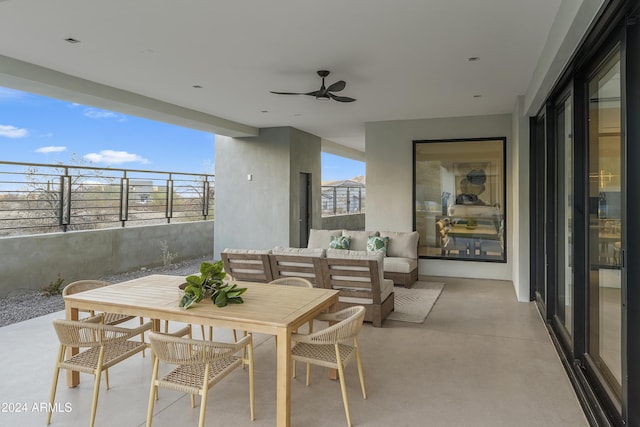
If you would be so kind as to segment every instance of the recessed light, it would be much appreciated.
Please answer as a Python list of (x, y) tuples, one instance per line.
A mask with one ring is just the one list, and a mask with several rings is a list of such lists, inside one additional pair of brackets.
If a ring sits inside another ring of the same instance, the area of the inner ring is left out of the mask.
[(65, 39), (63, 39), (67, 42), (72, 44), (79, 43), (80, 43), (80, 41), (74, 38), (70, 37)]
[(482, 96), (483, 95), (477, 94), (472, 96), (475, 98), (481, 98)]
[(470, 57), (469, 56), (468, 61), (472, 62), (479, 61), (480, 59), (480, 57)]
[(294, 116), (297, 117), (302, 116), (302, 114), (300, 113), (295, 113)]
[(200, 85), (199, 85), (194, 85), (191, 87), (198, 89), (200, 89), (204, 87)]

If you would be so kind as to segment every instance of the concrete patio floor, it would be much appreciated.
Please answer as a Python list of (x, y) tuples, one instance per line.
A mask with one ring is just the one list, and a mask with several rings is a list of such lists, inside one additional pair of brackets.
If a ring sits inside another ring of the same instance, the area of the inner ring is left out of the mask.
[[(368, 399), (362, 400), (355, 364), (347, 366), (346, 378), (353, 424), (359, 426), (588, 426), (586, 420), (534, 304), (517, 302), (511, 283), (502, 281), (420, 277), (445, 282), (444, 290), (424, 324), (385, 321), (380, 329), (366, 323), (360, 335)], [(51, 323), (51, 319), (64, 317), (64, 311), (0, 328), (0, 379), (0, 426), (46, 426), (46, 413), (39, 410), (41, 404), (48, 401), (58, 343)], [(255, 336), (256, 420), (252, 422), (249, 415), (247, 371), (237, 370), (210, 391), (207, 408), (207, 426), (275, 426), (275, 345), (269, 336)], [(97, 426), (145, 426), (151, 371), (151, 358), (148, 351), (145, 358), (137, 355), (110, 369), (110, 391), (101, 386), (96, 421)], [(304, 385), (304, 366), (298, 365), (298, 379), (292, 380), (292, 426), (337, 426), (346, 425), (339, 383), (328, 379), (324, 368), (312, 368), (311, 387)], [(82, 373), (80, 387), (67, 388), (62, 374), (56, 398), (64, 412), (53, 413), (52, 426), (87, 426), (89, 418), (93, 377)], [(162, 389), (155, 408), (154, 427), (198, 425), (198, 406), (192, 410), (188, 396)], [(230, 330), (216, 330), (216, 339), (230, 339)]]

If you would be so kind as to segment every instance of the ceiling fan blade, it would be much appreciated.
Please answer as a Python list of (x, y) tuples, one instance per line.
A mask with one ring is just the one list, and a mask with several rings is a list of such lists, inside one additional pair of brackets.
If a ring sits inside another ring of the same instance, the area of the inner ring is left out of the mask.
[(270, 93), (284, 95), (305, 95), (305, 93), (298, 93), (286, 92), (270, 91)]
[(337, 96), (330, 93), (329, 92), (329, 96), (334, 100), (341, 102), (352, 102), (356, 101), (356, 99), (348, 97), (342, 96)]
[(327, 89), (329, 91), (336, 92), (340, 91), (344, 89), (346, 85), (345, 81), (340, 80), (330, 85)]
[(318, 90), (314, 91), (308, 93), (305, 93), (305, 95), (313, 96), (316, 97), (318, 96), (320, 91)]

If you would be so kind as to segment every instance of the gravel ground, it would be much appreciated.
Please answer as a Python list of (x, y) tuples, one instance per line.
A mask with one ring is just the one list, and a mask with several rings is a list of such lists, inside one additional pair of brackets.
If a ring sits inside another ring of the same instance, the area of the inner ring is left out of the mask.
[[(64, 309), (64, 303), (61, 295), (51, 296), (42, 295), (39, 290), (24, 290), (5, 298), (0, 298), (0, 327), (41, 316)], [(130, 272), (98, 278), (100, 279), (114, 283), (130, 280), (135, 278), (152, 274), (162, 274), (181, 275), (186, 276), (198, 273), (201, 261), (211, 261), (206, 258), (199, 258), (195, 259), (187, 260), (174, 264), (151, 268), (144, 268)]]

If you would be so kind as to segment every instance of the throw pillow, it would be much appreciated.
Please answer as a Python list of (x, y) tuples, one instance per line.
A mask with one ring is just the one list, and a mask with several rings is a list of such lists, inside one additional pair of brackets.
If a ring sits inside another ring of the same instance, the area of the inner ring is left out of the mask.
[(346, 236), (342, 235), (344, 236), (330, 236), (330, 248), (333, 249), (347, 250), (349, 249), (350, 241), (350, 236)]
[(383, 237), (373, 236), (368, 238), (367, 245), (366, 249), (368, 253), (381, 253), (386, 256), (389, 239), (388, 237)]

